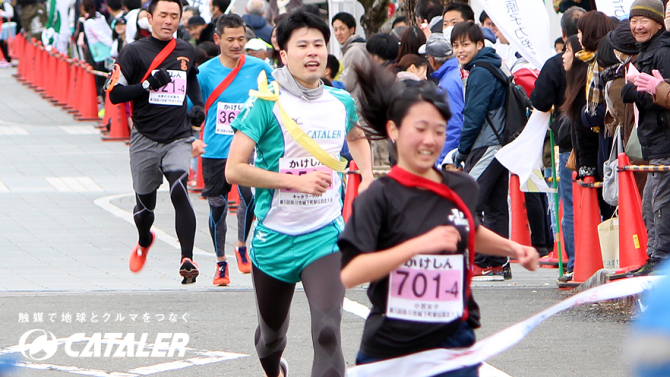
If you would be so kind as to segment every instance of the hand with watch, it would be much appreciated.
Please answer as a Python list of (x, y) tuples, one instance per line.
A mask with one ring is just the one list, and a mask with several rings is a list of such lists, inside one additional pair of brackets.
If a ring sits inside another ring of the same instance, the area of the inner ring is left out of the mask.
[(149, 76), (146, 80), (142, 82), (142, 87), (147, 91), (151, 90), (155, 91), (166, 85), (171, 82), (171, 78), (169, 74), (164, 68), (160, 70), (156, 71), (153, 75)]

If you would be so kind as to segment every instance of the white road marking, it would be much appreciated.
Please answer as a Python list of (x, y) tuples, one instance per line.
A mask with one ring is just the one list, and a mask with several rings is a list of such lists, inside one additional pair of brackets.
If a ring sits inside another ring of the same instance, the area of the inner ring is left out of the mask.
[[(197, 366), (204, 365), (251, 356), (246, 354), (218, 351), (197, 350), (186, 346), (187, 351), (195, 353), (197, 357), (181, 360), (172, 361), (158, 364), (135, 368), (125, 372), (107, 372), (95, 369), (87, 369), (74, 366), (66, 366), (62, 365), (34, 363), (25, 361), (17, 362), (16, 366), (30, 369), (41, 370), (53, 370), (67, 372), (73, 374), (100, 377), (133, 377), (144, 376)], [(0, 349), (0, 355), (24, 352), (30, 348), (30, 345), (16, 345)], [(104, 345), (110, 344), (119, 345), (122, 341), (119, 339), (109, 339), (103, 338), (100, 343)], [(72, 343), (89, 341), (93, 338), (87, 337), (82, 337)], [(59, 345), (64, 344), (68, 341), (68, 338), (59, 338), (57, 341)], [(153, 349), (154, 344), (148, 343), (142, 346)], [(134, 342), (136, 346), (142, 344), (138, 341)]]
[(59, 126), (62, 130), (71, 135), (85, 135), (98, 134), (101, 132), (94, 127), (90, 125), (76, 125), (74, 126)]
[(28, 131), (22, 127), (18, 126), (0, 126), (0, 135), (29, 135)]
[(0, 182), (0, 192), (10, 192), (9, 188), (1, 181)]
[[(134, 195), (134, 193), (128, 193), (126, 194), (121, 194), (102, 197), (94, 200), (94, 204), (129, 223), (135, 225), (132, 213), (131, 213), (120, 208), (110, 202), (117, 199)], [(151, 228), (155, 232), (158, 239), (179, 250), (181, 249), (178, 239), (168, 234), (155, 226)], [(192, 254), (215, 257), (215, 253), (206, 251), (194, 246)], [(234, 255), (230, 255), (229, 263), (235, 261)]]
[(101, 187), (94, 182), (91, 178), (87, 177), (44, 177), (57, 191), (62, 192), (83, 192), (104, 191)]

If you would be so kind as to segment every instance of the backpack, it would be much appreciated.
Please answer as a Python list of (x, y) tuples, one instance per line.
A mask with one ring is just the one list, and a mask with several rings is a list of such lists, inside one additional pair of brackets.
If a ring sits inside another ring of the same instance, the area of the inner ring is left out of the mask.
[(506, 98), (505, 102), (506, 114), (503, 133), (500, 135), (493, 125), (488, 115), (486, 117), (487, 122), (491, 127), (501, 145), (506, 145), (515, 139), (523, 130), (529, 118), (532, 111), (532, 104), (523, 87), (515, 83), (513, 76), (506, 77), (498, 68), (487, 62), (482, 62), (475, 65), (489, 70), (496, 79), (500, 80), (506, 88)]

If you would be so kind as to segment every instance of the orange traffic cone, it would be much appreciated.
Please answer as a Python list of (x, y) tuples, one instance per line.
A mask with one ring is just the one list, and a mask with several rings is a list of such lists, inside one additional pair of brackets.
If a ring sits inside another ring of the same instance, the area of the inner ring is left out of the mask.
[[(578, 204), (575, 208), (575, 265), (572, 283), (582, 283), (588, 279), (599, 270), (603, 268), (603, 264), (597, 227), (601, 220), (597, 192), (595, 188), (584, 188), (580, 186), (578, 193), (581, 196)], [(584, 178), (584, 183), (595, 183), (594, 177), (589, 176)]]
[(68, 58), (64, 55), (57, 55), (57, 68), (58, 76), (56, 79), (56, 105), (61, 106), (61, 107), (66, 106), (68, 95), (70, 72), (69, 66), (66, 60)]
[(14, 39), (13, 47), (14, 49), (14, 53), (19, 62), (17, 68), (17, 72), (14, 76), (18, 80), (22, 82), (24, 79), (25, 72), (24, 74), (26, 60), (25, 57), (25, 46), (24, 42), (25, 40), (19, 33)]
[(196, 175), (196, 182), (195, 186), (191, 187), (188, 191), (194, 193), (201, 192), (204, 188), (204, 178), (202, 172), (203, 171), (202, 166), (202, 157), (198, 156), (197, 170)]
[(520, 190), (520, 184), (519, 177), (511, 173), (509, 181), (509, 187), (511, 203), (511, 235), (510, 239), (522, 245), (528, 246), (532, 246), (531, 236), (524, 194)]
[[(358, 174), (348, 174), (347, 181), (345, 196), (343, 206), (343, 218), (346, 223), (352, 214), (353, 202), (358, 193), (358, 189), (361, 182), (361, 176)], [(357, 164), (352, 160), (349, 166), (349, 170), (352, 171), (358, 170)]]
[(21, 35), (20, 40), (23, 45), (21, 58), (19, 61), (19, 65), (17, 71), (17, 80), (22, 83), (26, 84), (28, 81), (28, 72), (30, 68), (33, 63), (32, 49), (32, 45), (26, 40)]
[(41, 94), (43, 98), (52, 102), (56, 102), (56, 94), (55, 96), (56, 89), (57, 67), (57, 61), (52, 52), (46, 51), (45, 49), (45, 54), (46, 62), (45, 67), (48, 72), (44, 78), (44, 86), (45, 92)]
[[(637, 269), (647, 262), (648, 257), (646, 252), (648, 239), (647, 231), (642, 216), (642, 207), (640, 195), (636, 185), (635, 179), (632, 171), (627, 171), (619, 170), (619, 228), (620, 268), (617, 273), (626, 272)], [(618, 154), (618, 165), (619, 169), (631, 164), (625, 153)]]
[(234, 184), (233, 184), (231, 188), (231, 190), (228, 195), (228, 208), (231, 213), (236, 214), (240, 202), (240, 198), (238, 185)]
[[(113, 105), (109, 99), (109, 95), (107, 95), (105, 101), (105, 117), (110, 123), (109, 133), (102, 136), (102, 141), (126, 141), (130, 139), (130, 133), (124, 104)], [(104, 120), (102, 124), (106, 124)]]
[(39, 43), (35, 47), (35, 58), (36, 56), (34, 67), (34, 79), (31, 86), (35, 91), (40, 92), (44, 92), (44, 73), (46, 70), (44, 66), (45, 61), (44, 54), (44, 50)]
[(68, 97), (64, 109), (71, 113), (77, 113), (78, 96), (79, 88), (80, 88), (79, 83), (80, 78), (79, 71), (80, 69), (75, 61), (71, 61), (69, 66), (70, 72), (70, 78), (68, 92)]
[(98, 113), (97, 90), (94, 76), (92, 72), (92, 68), (87, 64), (85, 64), (80, 77), (82, 77), (81, 91), (81, 103), (78, 116), (75, 114), (75, 118), (80, 121), (90, 121), (99, 120)]

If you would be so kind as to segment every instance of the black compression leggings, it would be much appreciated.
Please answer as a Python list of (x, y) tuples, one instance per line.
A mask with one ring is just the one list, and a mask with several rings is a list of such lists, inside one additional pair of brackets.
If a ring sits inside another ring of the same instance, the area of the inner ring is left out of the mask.
[(255, 198), (250, 187), (242, 186), (237, 185), (240, 198), (240, 200), (237, 211), (238, 227), (238, 241), (246, 243), (247, 238), (254, 219)]
[[(345, 375), (344, 359), (341, 347), (340, 328), (342, 305), (345, 290), (341, 282), (339, 273), (341, 266), (341, 253), (337, 252), (316, 260), (302, 271), (301, 278), (310, 307), (312, 336), (314, 355), (311, 377), (341, 377)], [(277, 377), (280, 371), (279, 363), (287, 342), (286, 338), (289, 322), (289, 310), (296, 285), (278, 280), (264, 273), (254, 265), (252, 271), (252, 276), (256, 294), (259, 324), (255, 334), (255, 345), (262, 366), (268, 377)]]
[[(181, 256), (193, 259), (193, 249), (196, 227), (196, 220), (195, 213), (191, 204), (186, 187), (188, 172), (164, 172), (170, 186), (170, 197), (175, 209), (175, 223), (176, 233), (181, 246)], [(134, 218), (139, 234), (139, 244), (144, 247), (148, 246), (152, 240), (150, 230), (154, 220), (154, 214), (153, 210), (155, 209), (157, 193), (154, 190), (152, 193), (140, 195), (136, 193), (136, 205), (134, 209)]]

